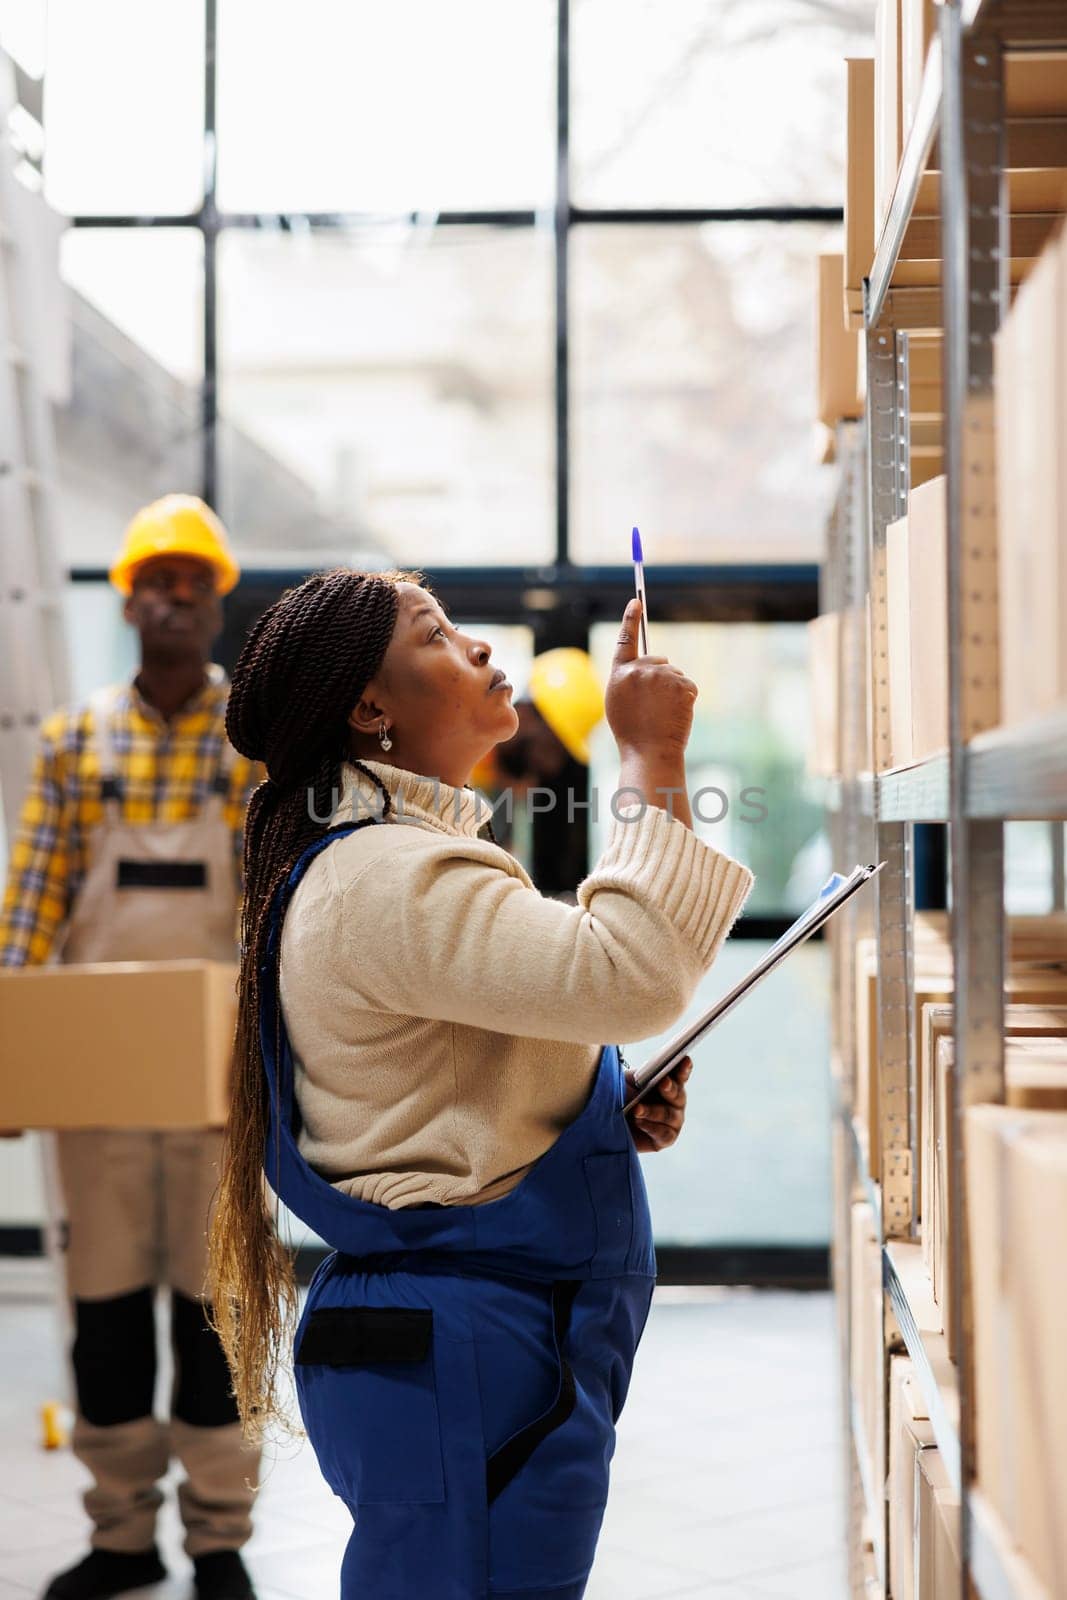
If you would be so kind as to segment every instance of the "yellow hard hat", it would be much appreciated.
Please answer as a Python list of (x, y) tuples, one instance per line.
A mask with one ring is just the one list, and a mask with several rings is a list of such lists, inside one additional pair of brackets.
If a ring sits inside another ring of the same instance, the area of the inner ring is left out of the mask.
[(127, 528), (122, 548), (110, 570), (110, 581), (122, 594), (131, 594), (133, 574), (137, 566), (155, 555), (172, 554), (196, 557), (210, 564), (216, 573), (218, 594), (226, 594), (234, 588), (240, 576), (240, 568), (231, 551), (225, 529), (217, 516), (201, 499), (191, 495), (170, 494), (145, 507), (137, 513)]
[(499, 776), (492, 751), (479, 760), (469, 774), (468, 781), (469, 785), (475, 789), (482, 790), (493, 787)]
[(604, 715), (604, 697), (593, 663), (587, 652), (577, 648), (564, 647), (551, 650), (536, 657), (532, 664), (529, 683), (529, 696), (536, 708), (570, 754), (585, 765), (589, 763), (589, 735)]

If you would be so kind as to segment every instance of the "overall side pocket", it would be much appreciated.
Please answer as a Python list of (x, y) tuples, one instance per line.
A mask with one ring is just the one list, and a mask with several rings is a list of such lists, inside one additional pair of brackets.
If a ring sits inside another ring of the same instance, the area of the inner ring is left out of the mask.
[(294, 1360), (298, 1394), (307, 1432), (327, 1482), (349, 1505), (436, 1503), (444, 1501), (444, 1481), (433, 1350), (433, 1311), (403, 1307), (327, 1307), (309, 1312), (300, 1329)]

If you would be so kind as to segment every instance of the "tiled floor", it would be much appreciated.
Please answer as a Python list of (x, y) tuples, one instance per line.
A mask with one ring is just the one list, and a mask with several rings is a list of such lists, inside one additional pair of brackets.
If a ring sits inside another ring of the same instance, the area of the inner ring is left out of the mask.
[[(611, 1498), (587, 1600), (840, 1600), (844, 1593), (842, 1542), (838, 1505), (838, 1456), (832, 1308), (829, 1296), (709, 1290), (661, 1290), (653, 1309), (619, 1431)], [(6, 1283), (0, 1275), (0, 1597), (27, 1600), (51, 1573), (83, 1553), (86, 1526), (80, 1507), (81, 1470), (68, 1452), (46, 1453), (38, 1445), (38, 1405), (64, 1390), (53, 1307), (22, 1274)], [(336, 1595), (340, 1551), (347, 1536), (347, 1515), (322, 1484), (309, 1448), (291, 1445), (271, 1453), (248, 1557), (263, 1600), (326, 1600)], [(141, 1593), (156, 1600), (188, 1600), (190, 1587), (171, 1495), (160, 1538), (174, 1575), (165, 1585)]]

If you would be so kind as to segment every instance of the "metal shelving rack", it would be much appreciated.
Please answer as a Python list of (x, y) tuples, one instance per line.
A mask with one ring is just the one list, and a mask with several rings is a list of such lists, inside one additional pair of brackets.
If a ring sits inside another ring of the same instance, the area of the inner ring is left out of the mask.
[[(955, 1166), (957, 1326), (966, 1330), (970, 1311), (960, 1125), (967, 1105), (1003, 1101), (1004, 822), (1020, 818), (1067, 819), (1067, 711), (1023, 727), (1000, 728), (992, 339), (1010, 302), (1003, 67), (1005, 50), (1040, 50), (1067, 45), (1065, 0), (946, 0), (864, 296), (868, 388), (865, 424), (839, 424), (837, 446), (841, 476), (822, 577), (821, 609), (839, 612), (840, 775), (827, 792), (834, 860), (885, 860), (872, 895), (842, 914), (834, 938), (833, 1066), (839, 1139), (835, 1274), (841, 1303), (852, 1594), (886, 1595), (888, 1508), (865, 1454), (850, 1377), (848, 1212), (855, 1195), (870, 1200), (881, 1245), (883, 1276), (882, 1388), (887, 1405), (888, 1352), (904, 1347), (912, 1359), (946, 1469), (961, 1489), (962, 1600), (1040, 1600), (1043, 1591), (1009, 1542), (995, 1513), (975, 1487), (973, 1379), (965, 1336), (958, 1367), (949, 1362), (917, 1236), (916, 1047), (913, 1031), (913, 826), (926, 820), (948, 823), (955, 989)], [(911, 767), (883, 774), (889, 758), (886, 528), (906, 512), (909, 487), (908, 335), (936, 329), (943, 335), (944, 458), (947, 487), (949, 744), (947, 750)], [(855, 1070), (855, 947), (858, 936), (877, 933), (880, 1183), (869, 1173), (864, 1135), (851, 1114)], [(941, 288), (894, 288), (894, 272), (935, 144), (941, 176)], [(867, 594), (870, 602), (870, 684), (863, 681), (861, 645)], [(864, 770), (862, 693), (869, 691), (871, 773)], [(864, 1511), (874, 1547), (865, 1546), (859, 1519)]]

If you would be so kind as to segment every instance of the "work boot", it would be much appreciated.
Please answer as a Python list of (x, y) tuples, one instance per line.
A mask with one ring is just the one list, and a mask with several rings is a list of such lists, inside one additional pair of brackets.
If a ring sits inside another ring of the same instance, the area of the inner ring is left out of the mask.
[(43, 1600), (99, 1600), (161, 1582), (167, 1575), (155, 1545), (146, 1551), (127, 1553), (94, 1548), (80, 1563), (54, 1577), (45, 1591)]
[(255, 1592), (249, 1575), (238, 1552), (234, 1550), (223, 1550), (202, 1555), (194, 1558), (196, 1600), (256, 1600)]

